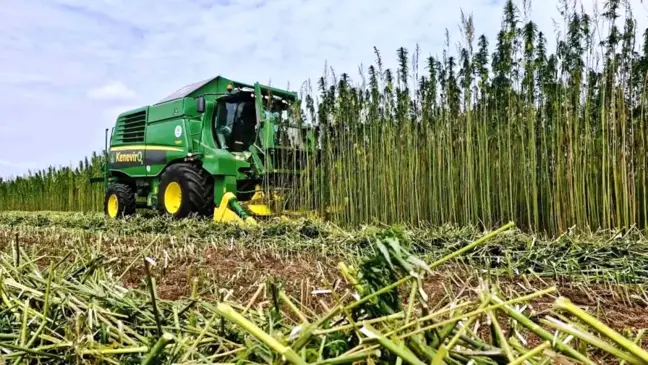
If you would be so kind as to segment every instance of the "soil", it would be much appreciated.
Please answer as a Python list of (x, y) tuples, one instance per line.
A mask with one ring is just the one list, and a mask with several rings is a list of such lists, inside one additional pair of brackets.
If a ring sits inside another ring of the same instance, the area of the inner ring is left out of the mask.
[[(251, 299), (261, 284), (271, 282), (279, 283), (287, 293), (302, 305), (315, 311), (329, 309), (335, 300), (325, 291), (333, 288), (339, 294), (350, 288), (339, 273), (337, 265), (342, 258), (309, 254), (288, 256), (271, 252), (262, 252), (240, 248), (205, 248), (204, 253), (166, 267), (158, 267), (155, 272), (160, 298), (171, 300), (191, 296), (191, 283), (194, 277), (201, 277), (217, 287), (231, 291), (230, 298), (245, 304)], [(555, 285), (558, 293), (533, 301), (534, 312), (542, 313), (550, 310), (556, 295), (562, 295), (618, 331), (648, 329), (648, 299), (641, 289), (605, 283), (586, 283), (571, 281), (567, 278), (551, 279), (532, 277), (498, 277), (491, 280), (497, 280), (503, 296), (513, 297), (529, 294)], [(445, 265), (424, 280), (424, 288), (431, 304), (437, 302), (449, 293), (454, 297), (463, 290), (465, 295), (475, 295), (479, 282), (477, 275), (464, 267)], [(124, 277), (128, 287), (144, 287), (143, 268), (134, 268)], [(267, 299), (263, 290), (262, 299)]]

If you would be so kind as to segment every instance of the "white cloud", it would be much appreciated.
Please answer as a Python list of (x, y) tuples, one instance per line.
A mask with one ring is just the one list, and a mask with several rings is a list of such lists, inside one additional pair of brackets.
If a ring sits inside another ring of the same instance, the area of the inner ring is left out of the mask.
[(87, 94), (88, 98), (98, 100), (126, 100), (134, 98), (136, 95), (135, 91), (132, 90), (125, 85), (120, 81), (112, 81), (102, 86), (89, 90)]

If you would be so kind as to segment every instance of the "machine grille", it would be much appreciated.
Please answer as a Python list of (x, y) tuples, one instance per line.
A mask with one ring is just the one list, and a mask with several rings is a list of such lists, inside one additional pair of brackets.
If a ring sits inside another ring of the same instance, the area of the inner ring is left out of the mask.
[(117, 141), (124, 143), (143, 143), (145, 140), (146, 118), (146, 110), (137, 112), (119, 117), (116, 125), (115, 134)]

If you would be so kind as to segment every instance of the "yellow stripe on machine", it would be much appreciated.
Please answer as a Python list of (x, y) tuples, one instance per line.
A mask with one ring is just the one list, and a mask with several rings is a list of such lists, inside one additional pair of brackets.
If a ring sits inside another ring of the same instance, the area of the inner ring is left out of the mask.
[(171, 151), (182, 152), (186, 149), (180, 147), (164, 146), (137, 145), (130, 145), (128, 146), (119, 146), (111, 147), (109, 151), (126, 151), (137, 150), (162, 151)]

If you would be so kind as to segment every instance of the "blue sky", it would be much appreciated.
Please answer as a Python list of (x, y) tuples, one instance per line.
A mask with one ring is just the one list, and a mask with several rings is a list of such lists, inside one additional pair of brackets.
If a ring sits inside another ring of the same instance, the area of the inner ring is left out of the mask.
[[(7, 0), (0, 2), (0, 109), (0, 176), (6, 177), (53, 165), (68, 165), (103, 147), (104, 129), (111, 127), (117, 114), (127, 109), (155, 102), (184, 85), (220, 74), (243, 81), (259, 81), (282, 87), (289, 85), (296, 91), (306, 79), (316, 80), (322, 73), (326, 61), (338, 71), (356, 75), (360, 63), (367, 65), (374, 61), (373, 46), (380, 48), (388, 66), (393, 67), (395, 50), (402, 45), (412, 50), (418, 42), (423, 56), (441, 54), (445, 41), (445, 28), (449, 31), (452, 51), (460, 38), (458, 28), (461, 10), (474, 16), (477, 34), (485, 33), (493, 44), (501, 20), (502, 0), (296, 0), (164, 0), (148, 1), (126, 0)], [(555, 30), (553, 19), (561, 22), (555, 0), (534, 0), (530, 17), (546, 32)], [(647, 5), (639, 0), (630, 0), (641, 28), (647, 25)], [(582, 0), (585, 10), (592, 11), (595, 2), (601, 10), (601, 0)]]

